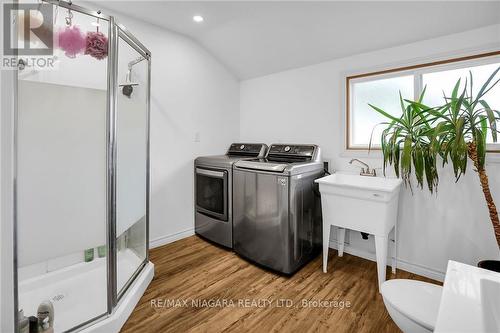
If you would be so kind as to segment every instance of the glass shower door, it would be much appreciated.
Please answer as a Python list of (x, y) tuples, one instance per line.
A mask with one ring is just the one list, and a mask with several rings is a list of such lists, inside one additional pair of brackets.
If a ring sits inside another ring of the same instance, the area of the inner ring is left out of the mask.
[(116, 263), (117, 289), (118, 299), (122, 295), (146, 262), (147, 256), (147, 209), (146, 205), (148, 189), (148, 116), (149, 72), (149, 56), (137, 45), (119, 28), (118, 41), (118, 51), (117, 74), (118, 85), (116, 93), (116, 246)]
[[(107, 292), (106, 183), (106, 156), (108, 59), (98, 59), (82, 53), (72, 55), (57, 47), (54, 51), (54, 68), (34, 68), (27, 66), (18, 70), (17, 147), (17, 208), (17, 278), (18, 328), (20, 332), (26, 329), (27, 317), (37, 316), (40, 308), (52, 308), (53, 327), (55, 332), (64, 332), (81, 327), (95, 319), (104, 317), (107, 312)], [(76, 11), (69, 11), (59, 8), (59, 15), (55, 15), (57, 8), (54, 7), (54, 29), (69, 29), (66, 18), (82, 32), (95, 32), (97, 22), (101, 32), (108, 37), (110, 24), (106, 18), (96, 13), (90, 15)]]
[[(55, 333), (78, 331), (100, 320), (104, 327), (115, 324), (103, 320), (109, 317), (120, 317), (123, 313), (115, 310), (121, 297), (146, 265), (148, 259), (149, 143), (150, 52), (111, 16), (64, 1), (45, 0), (36, 7), (48, 6), (53, 14), (54, 37), (58, 40), (49, 68), (40, 68), (25, 64), (18, 69), (15, 103), (14, 142), (12, 189), (14, 204), (13, 256), (14, 308), (14, 333), (26, 332), (29, 317), (33, 316), (40, 327), (53, 329)], [(34, 17), (16, 15), (17, 24), (24, 27), (26, 17)], [(18, 46), (25, 42), (26, 34), (13, 34), (19, 39)], [(150, 268), (141, 283), (145, 283), (151, 272)], [(68, 47), (68, 40), (72, 41), (78, 48)]]

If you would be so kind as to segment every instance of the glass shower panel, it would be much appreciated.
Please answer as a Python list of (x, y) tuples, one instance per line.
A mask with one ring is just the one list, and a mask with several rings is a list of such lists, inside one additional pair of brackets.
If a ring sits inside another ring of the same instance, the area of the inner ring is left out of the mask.
[[(55, 67), (51, 69), (34, 69), (27, 66), (19, 72), (18, 80), (17, 173), (17, 207), (18, 319), (21, 327), (26, 317), (35, 316), (41, 303), (52, 304), (54, 311), (54, 332), (65, 332), (107, 313), (106, 198), (107, 69), (107, 59), (99, 60), (82, 52), (75, 55), (69, 54), (59, 48), (54, 50)], [(82, 33), (95, 32), (97, 23), (101, 32), (108, 35), (108, 21), (74, 11), (71, 15), (71, 29), (77, 27)], [(66, 23), (69, 12), (59, 7), (54, 28), (63, 31), (70, 28)]]
[(146, 216), (147, 168), (148, 84), (148, 60), (132, 46), (133, 42), (123, 39), (120, 33), (118, 44), (118, 63), (117, 67), (118, 83), (116, 114), (116, 207), (117, 287), (118, 295), (121, 295), (146, 259)]

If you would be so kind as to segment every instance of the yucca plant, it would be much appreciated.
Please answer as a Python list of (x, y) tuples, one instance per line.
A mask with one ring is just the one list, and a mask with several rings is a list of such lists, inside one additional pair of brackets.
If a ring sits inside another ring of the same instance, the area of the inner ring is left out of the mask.
[(476, 95), (473, 90), (473, 75), (470, 71), (469, 79), (465, 81), (463, 90), (459, 93), (461, 79), (458, 80), (452, 92), (451, 97), (444, 97), (445, 103), (441, 113), (437, 113), (433, 110), (428, 110), (432, 114), (438, 116), (440, 120), (435, 130), (440, 144), (443, 160), (443, 164), (451, 162), (457, 181), (466, 171), (469, 158), (473, 163), (475, 170), (478, 174), (483, 193), (489, 212), (490, 219), (493, 226), (497, 242), (500, 247), (500, 223), (497, 209), (490, 191), (489, 183), (485, 168), (486, 152), (486, 139), (489, 132), (496, 143), (498, 139), (497, 123), (500, 119), (500, 111), (492, 109), (484, 98), (490, 90), (500, 82), (500, 78), (495, 79), (500, 70), (499, 66), (481, 86)]
[(494, 142), (497, 142), (499, 132), (496, 125), (500, 118), (500, 112), (491, 108), (485, 99), (488, 92), (500, 82), (496, 77), (500, 70), (499, 66), (480, 87), (478, 93), (474, 95), (473, 76), (471, 71), (461, 91), (461, 78), (457, 81), (450, 96), (444, 96), (444, 104), (436, 107), (428, 107), (422, 103), (423, 95), (416, 101), (404, 100), (400, 97), (403, 114), (400, 118), (396, 118), (377, 107), (369, 105), (375, 110), (391, 120), (382, 135), (382, 151), (384, 159), (384, 170), (387, 163), (392, 164), (397, 176), (401, 167), (401, 176), (406, 184), (410, 184), (410, 180), (412, 161), (415, 169), (415, 175), (419, 186), (423, 188), (423, 172), (425, 174), (428, 187), (431, 192), (437, 190), (438, 176), (436, 165), (437, 156), (441, 156), (443, 165), (451, 162), (457, 182), (465, 172), (470, 158), (478, 175), (497, 242), (500, 248), (500, 225), (498, 213), (490, 190), (488, 178), (485, 168), (486, 150), (486, 138), (490, 132)]

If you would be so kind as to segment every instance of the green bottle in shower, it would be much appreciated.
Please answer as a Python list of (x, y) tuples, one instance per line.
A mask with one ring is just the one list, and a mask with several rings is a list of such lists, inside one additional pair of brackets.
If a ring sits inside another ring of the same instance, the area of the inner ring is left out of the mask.
[(98, 257), (101, 258), (102, 258), (106, 256), (106, 251), (107, 249), (105, 245), (104, 245), (97, 247)]
[(94, 248), (92, 248), (84, 250), (84, 260), (85, 262), (89, 262), (93, 260), (94, 258)]

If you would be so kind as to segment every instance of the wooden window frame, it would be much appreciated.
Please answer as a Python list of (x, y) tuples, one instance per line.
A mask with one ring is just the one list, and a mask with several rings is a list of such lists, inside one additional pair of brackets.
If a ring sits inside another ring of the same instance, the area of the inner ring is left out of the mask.
[[(456, 63), (490, 57), (500, 56), (500, 50), (466, 56), (459, 57), (413, 65), (398, 67), (382, 70), (359, 74), (348, 76), (345, 79), (345, 116), (345, 147), (346, 151), (367, 151), (369, 147), (361, 146), (352, 146), (350, 138), (351, 138), (351, 81), (357, 79), (374, 76), (380, 76), (400, 72), (403, 76), (405, 72), (425, 68)], [(487, 152), (500, 153), (500, 148), (488, 149)], [(381, 151), (380, 147), (373, 147), (372, 150)], [(498, 142), (495, 146), (499, 145)]]

